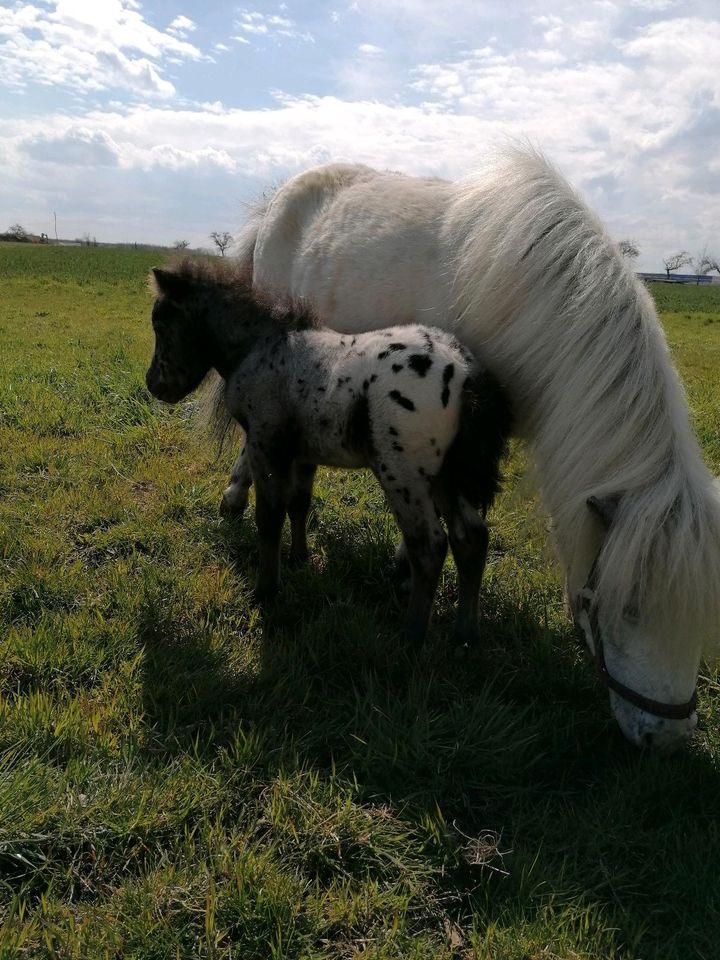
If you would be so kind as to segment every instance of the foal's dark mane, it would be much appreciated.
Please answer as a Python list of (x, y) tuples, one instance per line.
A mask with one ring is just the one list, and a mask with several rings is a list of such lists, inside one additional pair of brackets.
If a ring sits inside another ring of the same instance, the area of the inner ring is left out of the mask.
[(252, 288), (252, 269), (236, 261), (215, 258), (204, 260), (187, 257), (170, 263), (163, 268), (197, 292), (221, 293), (230, 307), (234, 303), (247, 317), (248, 311), (268, 319), (279, 329), (297, 330), (319, 327), (319, 321), (316, 314), (309, 305), (301, 300), (282, 300), (261, 294)]

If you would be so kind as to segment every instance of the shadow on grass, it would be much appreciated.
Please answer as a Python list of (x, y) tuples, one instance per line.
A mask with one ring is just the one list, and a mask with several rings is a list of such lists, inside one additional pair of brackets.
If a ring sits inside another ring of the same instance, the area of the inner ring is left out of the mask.
[[(712, 957), (719, 934), (720, 910), (715, 873), (720, 851), (719, 810), (720, 776), (709, 755), (696, 745), (670, 758), (643, 755), (626, 745), (609, 715), (607, 700), (568, 627), (546, 627), (540, 604), (506, 597), (490, 581), (485, 588), (481, 625), (487, 640), (483, 648), (458, 662), (446, 641), (452, 618), (453, 578), (445, 577), (431, 636), (419, 655), (402, 648), (396, 636), (403, 602), (389, 590), (390, 546), (357, 539), (351, 550), (341, 538), (325, 537), (319, 560), (304, 571), (286, 571), (280, 596), (232, 646), (215, 644), (209, 631), (199, 629), (167, 641), (172, 632), (152, 611), (145, 635), (144, 703), (155, 755), (193, 750), (209, 761), (229, 749), (239, 731), (255, 738), (260, 783), (311, 776), (327, 784), (350, 783), (353, 801), (367, 808), (387, 807), (420, 837), (435, 888), (460, 924), (529, 923), (564, 904), (576, 907), (580, 918), (593, 910), (618, 955)], [(256, 553), (252, 533), (234, 523), (214, 530), (214, 548), (251, 583)], [(331, 883), (326, 862), (317, 882)], [(346, 862), (337, 864), (337, 876), (348, 874)]]

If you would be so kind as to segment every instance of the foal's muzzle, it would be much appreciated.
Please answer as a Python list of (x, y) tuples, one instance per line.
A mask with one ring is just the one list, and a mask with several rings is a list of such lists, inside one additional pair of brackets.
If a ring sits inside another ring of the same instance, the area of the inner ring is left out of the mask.
[(155, 398), (167, 403), (175, 403), (182, 399), (184, 394), (175, 384), (169, 383), (161, 379), (154, 375), (151, 367), (146, 374), (146, 385), (148, 390)]

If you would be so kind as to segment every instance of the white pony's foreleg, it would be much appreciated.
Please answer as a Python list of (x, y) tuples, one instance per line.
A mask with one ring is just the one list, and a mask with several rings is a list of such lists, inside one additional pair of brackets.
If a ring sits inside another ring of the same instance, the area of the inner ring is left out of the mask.
[(252, 483), (252, 476), (247, 449), (247, 442), (245, 441), (232, 470), (229, 484), (223, 492), (220, 505), (220, 513), (224, 516), (234, 516), (241, 517), (244, 513), (247, 506), (249, 490)]

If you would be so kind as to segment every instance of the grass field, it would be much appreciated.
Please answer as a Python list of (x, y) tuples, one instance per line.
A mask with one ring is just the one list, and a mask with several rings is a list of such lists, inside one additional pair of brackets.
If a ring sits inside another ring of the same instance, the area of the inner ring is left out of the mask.
[[(593, 671), (563, 614), (559, 574), (545, 545), (545, 522), (522, 479), (522, 451), (514, 449), (505, 493), (494, 515), (482, 615), (486, 644), (466, 662), (455, 662), (446, 645), (455, 590), (451, 567), (446, 568), (429, 643), (417, 660), (399, 650), (396, 634), (402, 602), (387, 587), (395, 532), (376, 486), (363, 474), (321, 472), (312, 517), (310, 569), (286, 572), (280, 602), (263, 617), (251, 597), (256, 552), (252, 521), (223, 522), (216, 509), (233, 451), (219, 457), (191, 427), (192, 403), (169, 409), (150, 400), (143, 383), (151, 346), (146, 274), (156, 257), (145, 252), (2, 246), (0, 260), (0, 957), (235, 958), (239, 960), (399, 958), (715, 960), (720, 954), (720, 699), (716, 680), (705, 675), (700, 688), (700, 728), (690, 747), (669, 758), (642, 755), (623, 743)], [(685, 382), (708, 463), (720, 472), (720, 288), (656, 288), (671, 347)]]

